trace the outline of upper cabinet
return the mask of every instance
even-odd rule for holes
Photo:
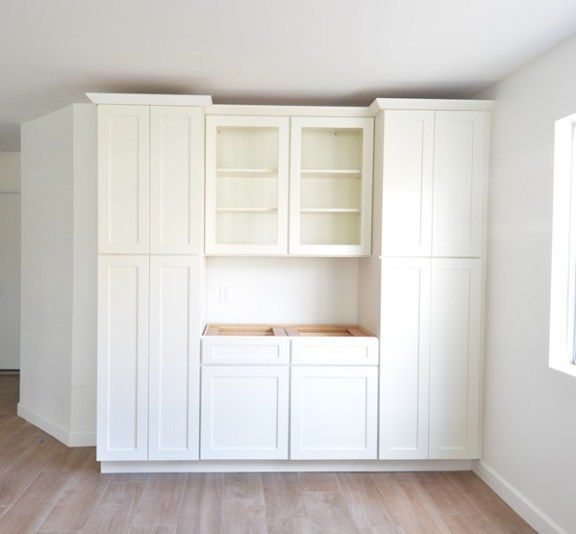
[[[382,211],[382,248],[384,255],[397,256],[430,256],[432,248],[432,203],[434,148],[434,111],[410,111],[394,110],[385,112],[384,135],[384,149]]]
[[[289,119],[285,117],[256,117],[210,116],[206,118],[206,254],[287,254],[287,240]]]
[[[99,253],[148,253],[149,246],[149,107],[143,106],[99,105],[98,110],[98,158],[99,224]]]
[[[487,113],[482,111],[394,111],[384,113],[382,243],[383,255],[390,256],[480,257],[481,253],[484,190],[486,178],[487,133],[486,121]]]
[[[151,126],[150,163],[150,249],[152,253],[167,254],[203,254],[204,186],[204,115],[202,109],[192,107],[156,106],[151,108],[150,115]]]
[[[204,114],[202,108],[123,105],[100,105],[98,109],[99,133],[99,253],[118,253],[199,254],[203,253]]]
[[[206,254],[240,254],[332,256],[357,256],[370,254],[371,240],[373,118],[291,118],[286,117],[208,116],[206,122]]]
[[[290,253],[305,255],[348,256],[369,255],[371,250],[372,169],[373,149],[373,119],[367,118],[298,117],[291,120],[290,197]]]
[[[433,228],[433,256],[444,256],[480,257],[482,231],[484,186],[486,170],[487,135],[486,128],[486,113],[475,111],[438,111],[435,119]]]

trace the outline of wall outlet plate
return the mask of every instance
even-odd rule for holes
[[[231,294],[230,287],[226,285],[220,285],[219,288],[219,299],[220,303],[222,303],[226,304],[231,302]]]

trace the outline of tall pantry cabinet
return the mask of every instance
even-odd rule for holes
[[[145,460],[198,459],[199,377],[199,339],[203,322],[202,309],[203,231],[204,113],[201,107],[118,105],[99,105],[98,110],[99,260],[98,300],[98,460]]]
[[[442,111],[424,110],[388,110],[381,112],[376,121],[382,156],[379,166],[382,180],[381,355],[380,459],[471,459],[479,456],[480,396],[481,373],[482,269],[484,214],[484,199],[486,183],[488,134],[488,113],[483,110]]]

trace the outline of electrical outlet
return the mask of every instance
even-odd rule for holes
[[[231,302],[231,292],[229,286],[225,285],[220,285],[219,288],[219,298],[220,302],[226,304]]]

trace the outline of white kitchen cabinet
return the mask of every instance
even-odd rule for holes
[[[152,106],[150,112],[150,250],[153,254],[203,254],[204,220],[204,114],[202,107]]]
[[[202,286],[203,258],[195,256],[173,256],[157,255],[150,258],[150,352],[149,377],[149,460],[193,460],[199,458],[200,358],[200,339],[202,323]]]
[[[479,453],[480,403],[481,365],[481,271],[480,260],[468,259],[432,259],[432,274],[430,378],[430,459],[462,459],[477,458]]]
[[[328,459],[377,459],[377,424],[378,370],[377,366],[293,366],[291,381],[291,405],[290,458],[311,460]]]
[[[382,193],[382,251],[384,256],[430,256],[432,249],[432,208],[434,149],[434,111],[413,111],[393,110],[384,112],[384,131]]]
[[[486,175],[487,140],[486,113],[479,111],[436,111],[435,117],[434,182],[433,205],[433,256],[456,257],[477,257],[481,255],[481,244],[483,229],[483,204]]]
[[[289,117],[207,116],[206,121],[206,254],[259,254],[270,255],[287,253]]]
[[[420,258],[385,258],[382,263],[381,300],[382,304],[380,354],[380,403],[379,458],[384,459],[428,459],[428,422],[430,363],[431,260]]]
[[[291,358],[292,364],[299,365],[378,365],[378,339],[363,331],[359,331],[357,335],[344,336],[331,332],[334,328],[329,329],[327,334],[318,334],[319,327],[305,327],[311,334],[291,338]],[[293,327],[288,331],[297,329]],[[353,331],[359,329],[354,327]]]
[[[356,256],[369,255],[371,251],[373,124],[373,118],[335,117],[293,117],[291,122],[290,165],[290,254],[318,256]]]
[[[202,337],[202,364],[221,364],[232,365],[247,364],[270,365],[285,365],[290,363],[290,340],[286,337],[280,337],[266,336],[247,339],[239,336],[232,336],[228,337]]]
[[[148,343],[149,261],[146,255],[100,256],[98,278],[98,413],[97,460],[146,460],[148,456]]]
[[[100,253],[140,254],[149,253],[149,107],[142,106],[101,105],[98,109],[98,228]]]
[[[289,367],[276,365],[264,366],[230,366],[204,365],[202,369],[201,449],[201,458],[226,460],[235,459],[288,459]]]

